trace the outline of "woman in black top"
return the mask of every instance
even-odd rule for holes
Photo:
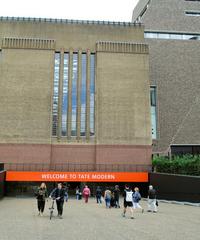
[[[58,216],[61,220],[62,219],[63,207],[64,202],[65,190],[62,186],[62,183],[58,183],[57,189],[56,187],[52,192],[51,191],[50,198],[52,197],[55,198],[57,206]]]
[[[47,184],[43,183],[39,186],[41,187],[38,187],[36,194],[38,209],[39,213],[38,214],[39,216],[43,216],[43,214],[45,206],[45,200],[48,196],[47,187],[46,189],[46,185]]]

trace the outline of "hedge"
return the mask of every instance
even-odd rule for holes
[[[163,173],[182,174],[187,175],[191,175],[200,176],[200,155],[184,155],[182,156],[174,156],[170,159],[165,157],[155,156],[154,157],[152,163],[154,170],[154,171]]]

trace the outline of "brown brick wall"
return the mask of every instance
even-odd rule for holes
[[[126,145],[97,145],[96,154],[96,163],[102,164],[137,164],[151,165],[151,146],[141,145],[142,146]]]
[[[151,165],[150,159],[151,157],[151,147],[147,146],[120,145],[71,145],[59,145],[37,144],[0,144],[0,162],[9,163],[28,163],[32,164],[36,163],[53,164],[65,163],[78,164],[120,164]]]
[[[50,163],[51,147],[51,145],[41,144],[0,144],[0,162],[11,163]]]

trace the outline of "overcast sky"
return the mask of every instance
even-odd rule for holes
[[[130,22],[132,17],[132,11],[136,4],[137,4],[138,0],[2,0],[0,6],[0,16],[38,17],[55,18],[73,19],[80,20],[100,20],[119,21],[123,21]]]

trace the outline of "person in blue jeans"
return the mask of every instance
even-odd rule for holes
[[[141,196],[139,192],[139,188],[137,187],[134,188],[133,199],[133,208],[136,209],[138,208],[141,209],[141,210],[143,214],[144,210],[140,205],[139,203],[141,199]]]
[[[96,199],[97,203],[101,203],[100,204],[102,203],[101,199],[102,195],[102,191],[100,187],[101,186],[97,186],[96,193]]]
[[[106,208],[110,208],[111,198],[111,192],[107,187],[106,190],[104,194],[105,204],[106,202]]]

